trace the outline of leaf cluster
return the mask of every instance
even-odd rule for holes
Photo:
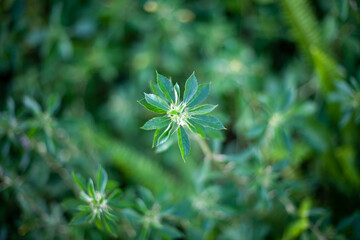
[[[156,130],[154,135],[153,148],[166,143],[171,136],[176,132],[178,139],[178,143],[182,158],[185,160],[190,152],[190,141],[186,130],[190,130],[192,133],[201,135],[205,139],[207,131],[219,130],[226,129],[217,118],[208,115],[218,106],[207,104],[199,105],[208,97],[210,89],[210,84],[198,84],[197,80],[194,73],[188,78],[185,84],[185,91],[181,99],[180,87],[177,83],[173,85],[171,80],[156,72],[157,84],[152,84],[152,94],[145,94],[145,98],[140,100],[139,103],[149,110],[153,112],[166,115],[159,117],[155,117],[146,122],[141,128],[145,130]]]

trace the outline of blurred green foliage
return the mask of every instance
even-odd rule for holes
[[[143,239],[360,239],[360,87],[360,2],[356,0],[295,0],[189,1],[95,0],[91,1],[57,0],[1,0],[0,8],[0,239],[112,239]],[[183,89],[187,77],[195,70],[199,84],[212,83],[208,103],[218,104],[214,114],[227,127],[223,135],[205,139],[193,135],[192,149],[184,165],[176,144],[153,151],[151,133],[140,130],[144,122],[155,116],[137,103],[149,89],[157,70],[170,78]],[[74,172],[88,179],[96,179],[99,163],[106,169],[109,188],[94,191],[108,191],[119,188],[123,192],[111,204],[116,211],[107,216],[110,221],[95,221],[74,226],[69,223],[76,214],[91,214],[85,204],[72,199],[81,193],[70,173]]]

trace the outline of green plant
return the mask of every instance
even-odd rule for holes
[[[71,221],[70,223],[75,225],[78,224],[82,224],[86,222],[90,223],[95,222],[95,225],[100,229],[105,229],[114,235],[117,235],[116,224],[119,214],[119,206],[121,203],[119,198],[121,194],[121,190],[118,187],[117,189],[115,184],[108,184],[108,176],[105,170],[101,167],[99,167],[98,172],[96,183],[96,188],[93,180],[90,178],[87,185],[85,181],[80,175],[73,173],[73,177],[75,181],[80,188],[81,189],[80,196],[81,203],[76,204],[75,208],[80,211]]]
[[[326,0],[256,0],[228,1],[208,0],[205,7],[202,1],[112,0],[94,1],[2,0],[0,7],[0,239],[137,239],[190,239],[248,240],[277,239],[360,239],[359,150],[360,143],[359,100],[360,13],[358,0]],[[175,79],[181,79],[194,68],[205,84],[211,82],[211,100],[220,107],[204,115],[189,114],[197,107],[201,114],[216,107],[202,103],[189,107],[184,98],[200,91],[209,92],[209,84],[195,85],[195,75],[177,82],[187,85],[184,93],[169,81],[151,81],[150,87],[163,104],[154,107],[145,98],[139,101],[157,113],[145,110],[136,102],[148,88],[155,69],[168,73]],[[163,128],[153,127],[155,119],[144,125],[159,133],[152,149],[148,144],[154,137],[138,128],[153,117],[160,117]],[[217,116],[226,127],[226,132],[204,124],[212,116]],[[179,131],[187,133],[180,138],[186,163],[181,162],[177,144]],[[97,175],[107,184],[103,193]],[[81,182],[85,189],[77,186],[76,181]],[[112,194],[119,195],[110,201]],[[187,155],[191,143],[191,152]]]
[[[153,148],[163,144],[177,131],[178,142],[182,158],[185,161],[190,151],[190,141],[185,129],[189,129],[193,133],[200,134],[204,139],[206,136],[206,132],[210,130],[221,130],[225,128],[219,120],[212,116],[207,115],[216,108],[216,105],[205,104],[203,105],[198,105],[208,97],[210,88],[210,84],[198,84],[194,72],[186,81],[184,94],[181,100],[180,89],[178,84],[173,85],[170,79],[169,79],[156,72],[157,84],[152,84],[152,88],[153,94],[145,94],[145,98],[140,100],[139,103],[151,111],[166,115],[159,117],[155,117],[146,122],[141,128],[145,130],[156,130],[153,142]]]
[[[345,126],[351,119],[353,117],[356,123],[360,123],[360,80],[355,80],[357,79],[351,77],[350,84],[343,81],[336,82],[336,87],[335,91],[331,92],[328,97],[330,102],[334,102],[339,103],[341,109],[342,115],[340,122],[340,126]]]

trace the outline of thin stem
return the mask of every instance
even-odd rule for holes
[[[224,159],[224,155],[218,154],[213,153],[211,149],[205,140],[196,134],[194,134],[194,137],[199,144],[201,149],[205,156],[204,159],[206,161],[212,161],[212,162],[223,174],[227,176],[235,182],[238,186],[242,186],[244,185],[244,181],[236,175],[231,171],[230,172],[230,168],[223,164]]]
[[[204,139],[200,137],[196,134],[194,134],[194,136],[196,140],[200,146],[201,149],[205,156],[205,160],[213,159],[213,154],[210,148]]]

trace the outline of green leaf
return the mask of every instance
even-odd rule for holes
[[[137,190],[138,190],[140,198],[144,201],[147,207],[147,208],[151,208],[152,207],[155,200],[155,198],[151,191],[148,189],[144,187],[140,186]]]
[[[187,105],[188,107],[192,107],[197,105],[203,101],[208,97],[210,89],[210,84],[206,83],[208,84],[201,84],[199,85],[197,90],[195,94],[192,98]]]
[[[201,137],[206,138],[206,133],[204,128],[200,125],[196,123],[190,119],[187,120],[187,121],[189,129],[194,133],[197,133],[201,135]]]
[[[46,111],[51,115],[55,113],[58,109],[60,105],[60,99],[58,95],[51,95],[47,100],[47,104]]]
[[[155,151],[156,153],[160,153],[165,151],[172,146],[174,142],[174,138],[169,138],[167,141],[161,144],[160,144],[157,146]]]
[[[72,175],[74,180],[81,189],[85,192],[86,192],[86,184],[85,179],[81,176],[77,174],[74,172],[72,172]]]
[[[156,146],[162,144],[167,141],[170,136],[171,136],[173,132],[172,130],[174,127],[174,122],[171,122],[162,134],[161,134],[159,138]]]
[[[95,199],[95,189],[94,184],[92,179],[89,179],[88,188],[88,192],[91,197],[91,198]]]
[[[150,87],[153,93],[161,98],[165,101],[168,101],[165,94],[161,91],[158,85],[159,84],[155,84],[157,83],[153,81],[150,82]]]
[[[155,132],[152,146],[153,148],[157,146],[158,144],[158,140],[159,138],[167,128],[163,127],[165,128],[159,129],[158,128]]]
[[[55,152],[55,148],[52,136],[50,136],[50,131],[45,131],[45,143],[47,148],[50,153],[54,154]]]
[[[170,123],[171,119],[167,117],[154,117],[145,123],[144,126],[141,127],[142,129],[147,130],[160,129],[166,126]]]
[[[185,85],[185,89],[183,101],[186,103],[188,103],[193,98],[197,91],[198,87],[197,79],[196,78],[194,73],[192,73],[190,77],[187,80]]]
[[[195,107],[191,109],[190,110],[189,112],[193,115],[202,115],[207,114],[214,110],[217,106],[218,105],[214,105],[207,104],[203,105],[200,106],[196,107]]]
[[[91,219],[92,213],[90,212],[83,212],[81,213],[80,213],[73,218],[70,223],[71,225],[75,225],[82,224],[89,221]]]
[[[87,202],[91,201],[92,198],[86,193],[86,192],[82,191],[81,190],[79,198],[84,201]]]
[[[104,193],[107,183],[108,179],[108,176],[105,170],[101,167],[99,167],[97,179],[97,186],[101,193]]]
[[[62,202],[61,203],[62,206],[69,210],[74,211],[78,210],[79,206],[83,204],[83,201],[76,199],[70,198],[72,199],[67,199]]]
[[[109,201],[113,199],[115,199],[120,196],[122,192],[121,189],[117,189],[113,191],[107,198]]]
[[[165,94],[166,98],[169,102],[175,102],[175,95],[171,81],[167,78],[157,72],[156,71],[157,80],[160,90]]]
[[[103,213],[106,219],[112,222],[115,222],[118,218],[117,216],[109,212],[105,211]]]
[[[41,112],[41,108],[40,106],[34,99],[27,96],[25,96],[23,100],[25,106],[30,110],[36,115],[40,114]]]
[[[104,219],[103,217],[103,222],[106,228],[112,235],[116,236],[118,234],[116,233],[117,231],[116,227],[111,220],[105,217]]]
[[[144,98],[140,100],[137,102],[149,110],[153,112],[161,114],[166,113],[166,111],[156,107],[148,103],[147,102]]]
[[[127,219],[131,222],[136,223],[138,223],[142,221],[142,216],[138,214],[135,210],[131,209],[125,209],[121,211],[123,212],[122,213],[126,218]]]
[[[281,110],[284,111],[290,107],[295,101],[296,97],[296,93],[294,89],[290,88],[292,89],[289,89],[285,92],[284,101],[281,107]]]
[[[183,234],[177,229],[169,225],[163,225],[160,227],[160,231],[166,236],[171,239],[179,238],[183,237]]]
[[[201,125],[205,127],[211,128],[219,130],[221,129],[225,129],[225,128],[219,120],[214,117],[210,116],[195,116],[191,118],[194,122]]]
[[[184,128],[181,126],[179,126],[178,131],[178,142],[182,157],[184,161],[185,161],[190,151],[190,142],[188,137],[186,133]]]
[[[258,124],[251,127],[245,134],[248,138],[252,139],[258,137],[263,134],[266,129],[267,125],[263,123],[262,124]]]
[[[87,212],[91,212],[92,211],[92,207],[89,205],[79,205],[77,209],[78,210]]]
[[[145,100],[151,105],[157,108],[161,109],[165,111],[168,111],[170,108],[168,104],[164,100],[157,96],[153,94],[146,94],[145,92]]]
[[[216,130],[212,128],[207,128],[205,129],[206,135],[207,136],[208,136],[213,139],[217,139],[221,141],[225,140],[224,139],[224,135],[220,130]]]

